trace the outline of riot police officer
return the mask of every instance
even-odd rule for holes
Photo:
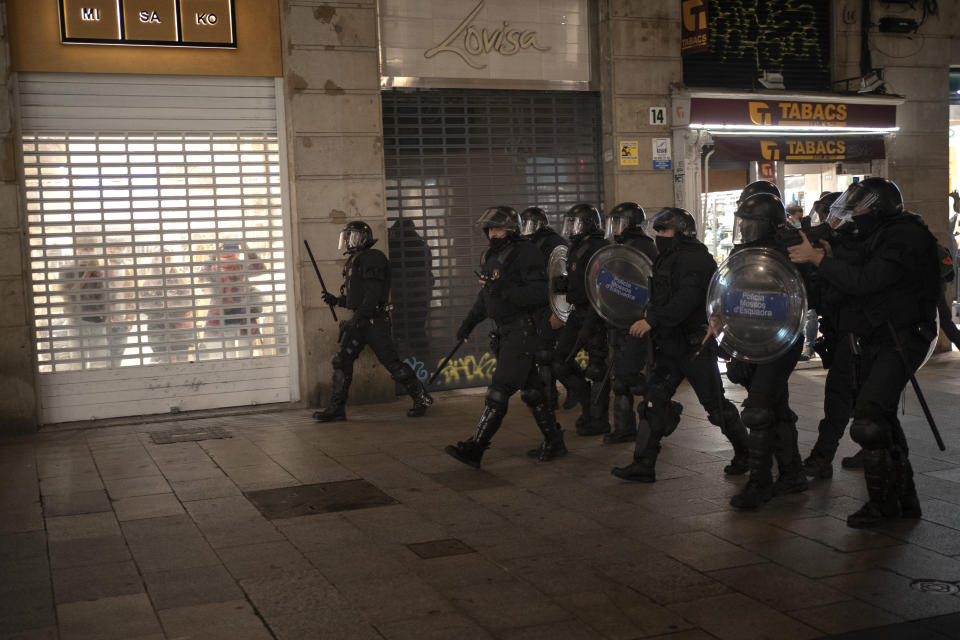
[[[612,378],[613,404],[613,431],[604,436],[604,443],[614,443],[636,441],[637,419],[646,420],[647,390],[647,381],[643,371],[649,345],[649,338],[638,338],[630,335],[628,330],[610,327],[608,331],[612,348],[613,365]],[[645,231],[646,218],[644,210],[635,202],[622,202],[612,209],[607,220],[607,238],[636,249],[648,257],[652,263],[656,260],[657,252],[654,240]],[[634,399],[639,396],[638,416],[634,414]]]
[[[581,415],[576,422],[576,433],[583,436],[601,435],[609,432],[609,389],[608,385],[591,395],[591,384],[604,384],[608,346],[602,321],[590,304],[586,291],[585,275],[589,261],[595,252],[609,243],[603,237],[604,229],[599,211],[590,204],[581,203],[572,207],[566,214],[561,233],[571,242],[567,260],[567,281],[559,283],[559,293],[565,293],[567,302],[573,306],[565,324],[554,314],[550,318],[551,327],[559,330],[554,359],[554,373],[582,407]],[[578,366],[574,358],[581,347],[587,350],[589,361],[585,371]]]
[[[545,272],[551,254],[557,246],[567,245],[567,241],[550,227],[546,214],[540,207],[527,207],[520,213],[521,235],[530,240],[542,255]],[[557,408],[557,399],[556,380],[553,370],[553,360],[558,331],[549,326],[550,307],[546,306],[542,309],[544,327],[540,344],[536,352],[536,363],[540,374],[549,393],[552,407]],[[572,396],[568,393],[567,401],[571,404],[565,403],[564,408],[572,408]]]
[[[478,222],[491,243],[481,259],[481,289],[473,306],[457,332],[458,340],[465,341],[475,326],[488,317],[497,324],[492,336],[491,350],[497,355],[497,365],[485,399],[485,407],[478,423],[476,434],[467,440],[446,447],[445,452],[465,464],[479,468],[483,454],[507,412],[509,399],[519,388],[522,399],[530,408],[545,441],[538,448],[528,452],[529,456],[547,461],[566,454],[562,431],[555,418],[547,391],[537,372],[535,354],[542,329],[543,307],[547,305],[547,289],[542,257],[534,245],[519,235],[519,217],[514,209],[504,206],[487,209]]]
[[[750,476],[742,491],[731,498],[730,505],[742,509],[754,509],[769,501],[773,496],[804,491],[809,488],[798,449],[797,416],[790,408],[788,381],[802,353],[804,338],[801,331],[786,352],[770,362],[755,364],[735,358],[728,364],[727,373],[730,380],[747,388],[749,394],[743,404],[742,421],[749,430],[749,458]],[[776,195],[761,192],[743,199],[735,214],[734,245],[732,255],[747,248],[762,248],[782,253],[786,261],[787,250],[777,239],[777,232],[785,226],[786,215],[782,201]],[[773,482],[771,470],[775,454],[780,476]]]
[[[382,365],[387,369],[394,381],[401,385],[414,401],[413,407],[406,412],[409,417],[422,417],[433,401],[411,368],[400,360],[391,333],[391,320],[389,312],[390,272],[389,262],[383,252],[372,248],[376,241],[368,224],[362,221],[350,221],[342,230],[339,240],[339,249],[349,256],[343,270],[344,281],[338,297],[326,291],[323,295],[323,303],[344,307],[354,312],[353,318],[340,322],[339,349],[332,361],[333,370],[331,403],[328,407],[313,414],[314,419],[320,422],[346,421],[345,407],[352,378],[354,363],[365,345],[369,345]]]
[[[782,200],[782,195],[779,189],[775,184],[765,180],[758,180],[749,184],[743,188],[738,198],[737,203],[738,207],[748,198],[754,195],[762,193],[771,194]]]
[[[655,466],[661,439],[674,431],[680,420],[683,406],[670,400],[685,377],[689,380],[711,423],[717,426],[733,445],[735,456],[723,470],[728,476],[746,473],[748,455],[747,434],[736,408],[724,395],[718,367],[715,342],[705,343],[707,325],[704,301],[710,280],[717,267],[705,245],[697,240],[695,220],[685,209],[664,207],[652,220],[658,255],[653,267],[653,286],[645,317],[630,327],[631,336],[642,337],[651,332],[655,357],[648,386],[648,420],[639,422],[632,464],[612,469],[612,474],[623,479],[641,482],[655,482]]]
[[[815,264],[819,275],[848,296],[852,296],[868,322],[858,330],[861,353],[861,371],[850,436],[863,448],[864,475],[869,497],[868,502],[846,519],[849,527],[860,528],[876,526],[885,520],[899,517],[920,518],[921,512],[908,455],[907,441],[897,417],[897,404],[909,377],[921,364],[932,340],[936,338],[935,319],[939,282],[936,241],[920,217],[904,210],[900,189],[889,179],[873,177],[852,184],[832,206],[831,211],[852,221],[864,243],[864,262],[860,264],[839,260],[829,254],[829,247],[818,249],[806,241],[789,249],[793,262]]]

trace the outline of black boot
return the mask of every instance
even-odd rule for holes
[[[913,472],[912,467],[905,453],[900,452],[899,457],[895,461],[897,472],[897,477],[898,499],[901,511],[901,518],[918,519],[922,517],[922,511],[913,477]]]
[[[567,410],[572,408],[579,404],[582,406],[588,406],[590,401],[590,385],[584,378],[573,375],[569,375],[562,380],[562,384],[566,387],[566,396],[563,405],[563,409]]]
[[[803,462],[803,468],[806,475],[815,478],[828,479],[833,477],[832,463],[816,453],[811,453]]]
[[[646,419],[641,419],[638,423],[638,430],[632,463],[624,467],[616,467],[611,470],[612,475],[625,480],[637,482],[652,483],[656,481],[655,470],[655,465],[660,449],[660,441],[662,437],[662,428],[663,420],[667,417],[648,412]]]
[[[340,369],[334,369],[333,373],[331,389],[332,394],[329,407],[314,412],[313,419],[319,422],[333,422],[346,420],[345,406],[352,377],[347,375]]]
[[[847,525],[853,528],[868,528],[876,526],[888,519],[898,518],[902,515],[897,488],[897,473],[890,449],[884,448],[863,451],[864,476],[870,500],[856,512],[847,517]]]
[[[731,506],[740,509],[755,509],[769,501],[773,495],[773,483],[771,471],[773,452],[776,435],[772,428],[751,430],[749,434],[749,460],[750,476],[747,483],[741,492],[730,499]]]
[[[479,421],[476,434],[466,441],[461,441],[455,445],[449,445],[444,449],[447,454],[464,463],[475,468],[479,468],[484,451],[488,448],[492,438],[501,425],[504,414],[501,410],[486,405]]]
[[[741,475],[749,471],[749,435],[735,406],[730,401],[724,401],[721,411],[722,415],[718,416],[722,433],[731,444],[734,450],[734,455],[730,462],[722,469],[725,475]]]
[[[612,432],[605,435],[603,439],[604,443],[609,444],[635,441],[637,432],[636,416],[633,410],[633,394],[619,394],[614,396],[613,405],[613,417],[614,427]]]
[[[412,408],[407,411],[407,417],[420,417],[425,415],[427,408],[433,404],[433,399],[426,391],[424,386],[418,380],[407,385],[407,391],[414,403]]]
[[[863,458],[864,450],[862,449],[852,456],[841,458],[841,466],[846,469],[854,469],[863,467]]]
[[[776,427],[777,440],[776,441],[775,452],[778,468],[778,476],[774,484],[773,495],[778,496],[806,491],[809,487],[806,475],[799,452],[795,420],[779,422]]]
[[[531,408],[536,423],[544,437],[544,441],[538,447],[527,452],[527,456],[542,461],[548,461],[566,455],[567,451],[563,438],[562,430],[556,421],[554,413],[547,404],[541,403]]]
[[[582,397],[580,402],[581,408],[581,414],[577,419],[575,425],[575,430],[578,436],[593,436],[606,434],[610,430],[608,414],[608,408],[605,412],[599,405],[593,405],[592,401],[592,394],[593,386],[600,383],[592,382],[594,383],[584,381],[586,392]]]

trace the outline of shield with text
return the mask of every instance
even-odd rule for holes
[[[587,296],[592,306],[603,319],[612,326],[623,329],[628,328],[635,322],[643,317],[643,313],[649,297],[649,284],[652,273],[652,263],[646,255],[632,247],[620,244],[613,244],[601,248],[590,259],[585,276]]]
[[[767,248],[753,247],[737,251],[721,264],[710,282],[706,300],[706,313],[713,331],[718,338],[721,350],[736,359],[760,364],[773,361],[785,354],[802,334],[807,306],[807,296],[803,280],[796,268],[779,252]]]

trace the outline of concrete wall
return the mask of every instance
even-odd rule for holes
[[[347,220],[362,219],[371,225],[378,240],[377,247],[386,252],[386,220],[381,106],[379,84],[376,2],[372,1],[322,3],[302,0],[281,2],[285,104],[293,232],[289,244],[297,257],[294,289],[296,293],[300,346],[301,397],[314,407],[329,400],[330,360],[337,350],[337,326],[321,298],[321,291],[302,240],[308,240],[329,291],[338,293],[345,257],[337,251],[338,234]],[[356,364],[350,396],[351,403],[381,401],[394,398],[393,382],[368,349]],[[341,320],[352,314],[341,308]]]
[[[15,125],[14,84],[10,71],[6,17],[4,12],[0,20],[0,119],[0,301],[0,376],[0,435],[36,429],[38,421],[37,390],[26,283],[27,264],[23,249],[25,242],[25,224],[20,213],[17,162],[17,147]]]
[[[601,0],[600,6],[598,70],[603,107],[603,133],[605,198],[608,209],[620,202],[629,200],[639,202],[651,215],[661,207],[674,205],[673,171],[652,169],[652,138],[672,138],[670,85],[682,80],[682,65],[679,51],[680,25],[680,3],[673,0]],[[619,145],[621,140],[639,141],[639,166],[620,166]],[[662,125],[650,125],[649,112],[650,107],[665,107],[666,119]]]
[[[941,241],[947,240],[948,190],[948,105],[949,69],[954,39],[960,31],[960,2],[940,2],[938,16],[929,16],[917,34],[897,34],[879,33],[875,27],[871,27],[869,39],[873,67],[882,69],[888,92],[905,96],[906,102],[898,107],[898,133],[890,138],[887,145],[888,176],[901,188],[907,208],[921,214]],[[833,4],[835,32],[832,60],[832,71],[834,79],[860,76],[860,0],[837,0]],[[899,15],[921,19],[920,11],[874,1],[871,5],[871,21],[876,24],[885,15]]]

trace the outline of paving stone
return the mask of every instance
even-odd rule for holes
[[[40,479],[40,492],[44,497],[61,494],[79,493],[89,491],[103,491],[103,483],[100,476],[95,470],[88,473],[69,476],[57,476]]]
[[[637,638],[657,634],[672,633],[692,627],[682,617],[627,587],[620,585],[610,585],[601,590],[572,593],[552,598],[592,630],[595,635],[606,638]]]
[[[460,640],[492,640],[493,636],[483,629],[476,623],[463,615],[455,613],[440,613],[417,618],[376,624],[377,631],[387,640],[447,640],[454,637]]]
[[[793,532],[824,544],[840,551],[854,551],[873,548],[899,545],[901,541],[868,529],[855,529],[847,526],[846,522],[832,517],[819,517],[817,518],[805,518],[787,522],[781,522],[779,526]]]
[[[779,611],[789,611],[827,605],[845,600],[849,600],[850,596],[830,588],[819,582],[774,564],[761,564],[710,572],[709,575],[736,590]]]
[[[25,506],[14,509],[6,510],[0,510],[0,536],[13,533],[18,533],[32,531],[39,531],[44,529],[44,523],[42,509],[39,501]]]
[[[498,638],[506,640],[589,640],[597,637],[596,631],[579,620],[573,619],[566,620],[528,627],[521,629],[509,629],[498,634]]]
[[[453,612],[451,604],[433,588],[415,576],[392,576],[388,577],[358,580],[338,583],[336,588],[350,604],[376,624]]]
[[[903,619],[898,616],[879,608],[855,599],[851,599],[846,601],[791,611],[791,616],[824,633],[831,634],[836,634],[888,624],[895,623]]]
[[[90,601],[117,596],[135,594],[144,592],[144,586],[136,567],[132,561],[94,564],[76,567],[54,568],[52,573],[55,598],[58,604],[79,601]]]
[[[62,639],[67,640],[127,640],[150,634],[162,634],[159,623],[145,593],[104,598],[98,600],[67,603],[57,605],[57,615]]]
[[[71,493],[45,495],[43,499],[43,513],[47,517],[101,513],[111,511],[111,503],[103,489]]]
[[[225,497],[240,496],[243,492],[223,473],[216,476],[191,480],[173,481],[169,484],[182,502],[211,499]]]
[[[331,583],[315,570],[276,577],[253,578],[241,580],[240,584],[249,599],[260,613],[267,618],[282,616],[299,615],[319,610],[344,609],[349,608],[347,601]]]
[[[723,640],[745,640],[767,638],[775,638],[785,640],[815,638],[821,635],[817,630],[741,594],[728,594],[714,597],[669,605],[668,608],[702,629]]]
[[[510,581],[491,584],[478,584],[448,590],[446,595],[457,610],[475,620],[484,628],[494,632],[562,621],[569,617],[568,613],[533,588],[517,581]]]
[[[170,485],[163,476],[157,475],[136,477],[132,478],[105,478],[104,483],[111,499],[116,500],[137,496],[142,496],[169,493],[172,491]]]
[[[655,548],[700,571],[708,571],[763,562],[763,558],[705,532],[693,532],[646,539],[646,543]]]
[[[57,621],[55,614],[49,583],[49,576],[44,574],[44,585],[37,587],[32,586],[23,588],[22,584],[8,583],[8,587],[17,586],[13,589],[8,588],[0,593],[0,634],[8,634],[13,635],[22,631],[55,625]],[[5,576],[4,580],[10,580],[9,576]]]
[[[922,592],[910,588],[911,579],[889,571],[871,570],[821,579],[824,584],[897,615],[906,620],[911,620],[960,612],[960,597],[932,592]]]
[[[160,493],[155,495],[139,496],[133,496],[129,498],[122,498],[113,501],[113,508],[117,515],[117,520],[124,522],[128,520],[141,520],[145,518],[157,518],[165,516],[174,516],[183,513],[183,507],[174,495],[169,493]]]
[[[64,516],[46,517],[48,537],[51,543],[70,540],[117,535],[121,532],[115,515],[111,512]]]
[[[383,636],[373,625],[357,612],[350,610],[315,610],[313,611],[268,618],[267,622],[272,632],[278,640],[314,640],[318,638],[333,638],[345,640],[383,640]]]
[[[186,607],[216,602],[224,602],[242,599],[243,593],[225,568],[218,566],[199,567],[144,573],[143,579],[154,608],[158,610]]]
[[[246,492],[247,497],[267,519],[282,519],[298,516],[368,508],[393,504],[395,500],[372,484],[364,480],[350,480],[338,482]]]
[[[120,562],[130,559],[131,555],[127,545],[123,537],[118,535],[78,539],[50,543],[50,564],[55,569],[62,569],[74,567],[86,567],[99,564],[106,564]]]
[[[226,568],[235,579],[278,577],[291,572],[302,572],[313,567],[298,549],[286,541],[234,546],[218,549],[217,553]]]
[[[205,640],[268,640],[273,637],[245,600],[195,605],[163,610],[158,613],[168,638]]]

